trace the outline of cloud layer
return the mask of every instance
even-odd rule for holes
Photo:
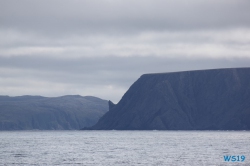
[[[246,0],[223,0],[219,1],[191,0],[186,2],[179,0],[146,0],[142,1],[122,0],[83,1],[77,0],[39,1],[21,0],[0,1],[0,95],[22,95],[29,94],[33,95],[56,96],[70,94],[92,95],[117,102],[129,87],[141,74],[148,73],[230,67],[249,67],[250,57],[250,2]]]

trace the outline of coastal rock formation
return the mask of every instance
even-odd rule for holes
[[[87,126],[91,126],[96,123],[101,116],[105,114],[108,110],[108,101],[104,100],[94,97],[88,96],[84,97],[77,95],[70,95],[72,96],[53,97],[29,96],[10,97],[8,96],[0,96],[0,130],[32,130],[36,129],[41,130],[75,130],[80,129]]]
[[[218,69],[180,72],[151,74],[144,74],[133,84],[125,94],[117,105],[109,101],[110,110],[94,126],[84,129],[105,130],[186,130],[250,130],[250,68],[236,68],[232,69]]]

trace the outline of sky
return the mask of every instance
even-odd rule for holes
[[[221,68],[244,67],[250,67],[250,0],[244,0],[122,0],[11,0],[0,0],[0,95],[16,96],[27,95],[38,95],[50,97],[55,97],[65,95],[71,95],[94,96],[117,103],[128,89],[142,74]]]

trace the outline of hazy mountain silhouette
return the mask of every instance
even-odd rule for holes
[[[70,96],[54,97],[28,96],[11,97],[7,96],[0,96],[0,130],[34,130],[32,129],[48,130],[55,129],[53,130],[62,129],[78,129],[95,124],[102,115],[108,111],[108,101],[104,100],[94,97],[88,96],[84,97],[77,95],[68,95]]]
[[[250,130],[250,68],[236,68],[234,69],[220,69],[178,72],[169,73],[149,74],[142,75],[128,90],[117,105],[109,101],[110,110],[92,127],[85,129],[104,130],[109,130],[113,129],[120,130],[200,130]]]

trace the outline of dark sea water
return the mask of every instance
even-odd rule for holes
[[[221,132],[217,131],[132,131],[6,131],[0,132],[0,165],[91,165],[95,166],[98,165],[111,166],[115,165],[119,166],[140,165],[142,166],[147,165],[188,165],[192,166],[209,165],[250,165],[250,132],[244,131],[239,132],[233,131],[225,131]],[[223,160],[225,155],[238,156],[246,156],[244,161],[227,162]]]

